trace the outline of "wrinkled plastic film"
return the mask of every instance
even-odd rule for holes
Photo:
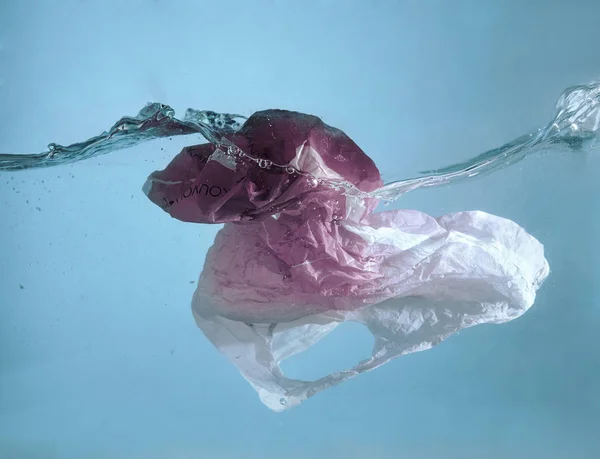
[[[257,391],[263,403],[273,410],[280,411],[293,407],[318,392],[384,364],[398,356],[430,348],[461,329],[484,323],[502,323],[519,317],[534,303],[536,291],[546,277],[549,269],[541,244],[512,222],[480,212],[467,212],[438,219],[445,232],[442,236],[435,231],[420,233],[431,236],[411,249],[394,248],[397,263],[388,263],[386,274],[393,280],[368,296],[372,302],[388,297],[380,303],[365,305],[362,299],[347,299],[344,309],[315,312],[322,308],[317,295],[313,299],[315,304],[303,303],[299,318],[272,323],[264,320],[276,316],[282,305],[269,304],[270,312],[251,302],[237,305],[232,313],[222,298],[231,296],[227,290],[236,286],[224,287],[213,278],[212,259],[219,247],[227,246],[227,240],[218,241],[219,246],[211,248],[192,305],[197,324],[218,349],[225,354]],[[281,361],[310,347],[344,321],[363,323],[375,338],[375,344],[371,358],[346,371],[331,374],[315,381],[303,381],[286,378],[278,365]],[[401,245],[407,239],[399,228],[397,238],[387,240]],[[488,243],[472,241],[482,239],[481,229],[486,227]],[[279,298],[288,305],[294,303],[294,298]],[[249,288],[245,283],[236,288]],[[411,211],[406,219],[416,215]],[[417,258],[422,262],[412,265]],[[303,311],[312,311],[303,317]],[[254,316],[247,311],[257,311]]]
[[[207,144],[185,148],[164,170],[153,173],[144,188],[148,198],[177,220],[200,223],[224,223],[207,255],[191,306],[198,325],[215,347],[227,356],[258,393],[264,404],[274,411],[287,410],[323,390],[383,364],[398,356],[432,347],[459,330],[483,323],[502,323],[517,318],[533,305],[537,290],[550,272],[541,243],[512,221],[479,211],[461,212],[434,218],[412,209],[374,213],[378,199],[348,193],[327,184],[342,180],[364,193],[375,192],[383,186],[376,164],[344,133],[309,115],[275,110],[256,113],[229,139],[230,147],[259,156],[258,162],[238,154],[233,162],[217,145]],[[376,340],[371,358],[345,371],[333,373],[312,382],[286,378],[279,365],[283,359],[306,350],[344,321],[363,323]],[[293,170],[282,170],[272,164],[289,164]]]

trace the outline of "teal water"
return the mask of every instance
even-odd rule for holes
[[[574,113],[579,130],[552,130],[557,98],[565,89],[599,79],[596,23],[600,6],[591,1],[555,2],[387,1],[231,2],[23,2],[9,1],[0,6],[0,149],[2,153],[43,152],[50,141],[65,146],[90,139],[151,100],[167,104],[180,114],[190,107],[245,115],[269,107],[311,112],[348,133],[375,160],[388,184],[419,175],[418,171],[459,164],[440,173],[451,174],[471,168],[469,159],[518,139],[526,143],[541,132],[550,135],[549,148],[527,149],[523,160],[489,174],[401,195],[388,208],[415,208],[434,215],[477,208],[516,221],[543,243],[552,271],[531,311],[509,324],[468,329],[430,351],[409,355],[319,395],[287,413],[275,414],[263,407],[242,377],[204,338],[192,320],[189,304],[204,257],[219,227],[184,224],[168,218],[142,195],[141,186],[149,173],[164,166],[191,138],[172,136],[55,167],[0,172],[0,458],[514,458],[595,458],[600,450],[600,369],[596,336],[600,302],[594,287],[597,279],[600,159],[587,134],[597,129],[597,112]],[[361,328],[345,325],[308,352],[283,364],[292,376],[312,378],[350,365],[369,354],[372,338]],[[592,107],[594,85],[580,107]]]

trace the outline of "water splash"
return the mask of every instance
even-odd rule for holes
[[[596,142],[600,125],[600,81],[589,84],[571,87],[564,91],[557,103],[555,117],[546,127],[522,136],[498,148],[487,151],[467,161],[439,169],[421,172],[421,176],[389,183],[369,195],[380,199],[394,200],[407,192],[418,188],[444,185],[495,171],[517,162],[532,154],[554,150],[563,151],[567,150],[574,151],[591,149]]]
[[[522,136],[498,148],[486,152],[470,160],[440,169],[422,172],[420,176],[392,182],[371,193],[362,192],[349,183],[341,181],[331,181],[320,184],[328,185],[348,194],[394,201],[407,192],[418,188],[445,185],[464,179],[489,173],[515,163],[532,154],[550,150],[573,151],[589,148],[595,143],[600,127],[600,81],[589,84],[571,87],[564,91],[557,103],[555,117],[547,126]],[[66,146],[50,144],[47,151],[39,154],[0,154],[0,171],[11,171],[67,164],[137,145],[154,139],[183,135],[200,134],[210,142],[222,146],[226,155],[254,160],[263,168],[281,168],[288,173],[308,174],[295,169],[288,164],[279,165],[263,159],[255,158],[241,151],[227,141],[227,137],[239,129],[246,118],[242,115],[226,114],[188,109],[182,120],[176,119],[173,108],[159,103],[149,103],[135,117],[123,117],[108,131],[86,141]]]
[[[120,119],[108,130],[99,135],[85,141],[65,146],[52,143],[48,145],[48,151],[37,154],[0,154],[0,171],[11,171],[62,165],[87,159],[104,154],[138,145],[142,143],[160,138],[194,134],[200,134],[212,143],[221,144],[227,141],[223,137],[238,130],[241,126],[240,120],[247,119],[241,115],[227,114],[221,114],[210,111],[187,110],[182,120],[175,118],[173,109],[167,105],[156,103],[149,103],[135,116],[131,117],[127,116]]]

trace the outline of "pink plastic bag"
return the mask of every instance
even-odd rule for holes
[[[435,218],[410,209],[374,213],[377,199],[343,192],[345,182],[368,194],[383,185],[375,164],[348,136],[311,115],[275,110],[253,114],[239,131],[225,139],[222,145],[205,144],[186,148],[162,171],[153,173],[143,188],[150,199],[175,218],[191,223],[225,223],[208,253],[192,303],[195,320],[208,338],[235,364],[269,408],[278,411],[297,405],[317,392],[383,364],[396,356],[429,348],[461,329],[481,323],[502,323],[520,316],[534,303],[536,291],[550,272],[541,244],[512,221],[478,211],[458,213]],[[364,323],[376,338],[372,357],[352,368],[311,382],[285,378],[279,367],[280,361],[311,346],[345,320]]]

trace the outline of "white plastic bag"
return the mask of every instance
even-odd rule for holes
[[[256,246],[246,226],[228,224],[221,230],[209,252],[192,304],[195,321],[210,341],[233,363],[256,390],[265,405],[275,411],[281,411],[297,405],[318,392],[384,364],[398,356],[430,348],[461,329],[484,323],[503,323],[519,317],[533,304],[536,291],[550,272],[540,243],[512,221],[482,212],[462,212],[434,219],[418,211],[391,211],[371,215],[367,224],[342,223],[345,228],[367,241],[370,252],[379,255],[375,261],[385,277],[368,295],[359,295],[353,305],[351,296],[342,309],[323,309],[318,296],[314,296],[314,304],[304,303],[298,311],[318,311],[301,317],[282,319],[280,312],[290,306],[268,298],[248,297],[256,287],[243,279],[233,282],[219,269],[231,261],[223,258],[223,248],[244,241],[234,254],[242,258]],[[345,320],[365,324],[376,339],[371,358],[345,371],[334,373],[314,381],[301,381],[284,377],[279,365],[282,360],[307,349]],[[280,289],[276,294],[282,303],[290,301],[284,291]],[[264,322],[270,317],[277,318],[277,322]]]

